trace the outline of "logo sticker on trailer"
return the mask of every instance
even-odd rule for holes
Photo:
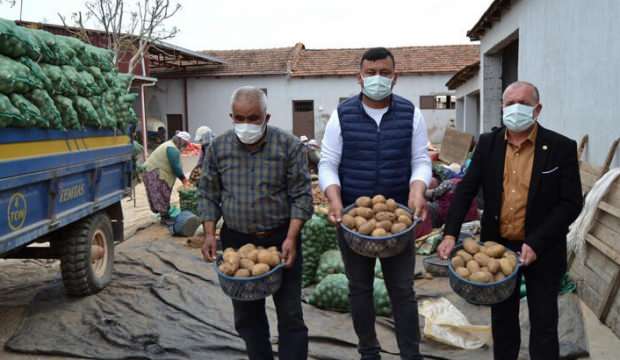
[[[24,224],[26,219],[27,213],[27,203],[26,199],[23,194],[18,192],[13,194],[9,200],[7,212],[8,216],[8,225],[11,230],[17,230],[21,228]]]

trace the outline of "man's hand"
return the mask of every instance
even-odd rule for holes
[[[182,180],[183,186],[186,187],[190,187],[191,185],[190,181],[186,178]]]
[[[446,235],[438,247],[438,253],[441,259],[448,259],[449,256],[455,245],[456,239],[455,237],[450,235]]]
[[[522,246],[522,249],[520,259],[523,265],[527,266],[531,264],[536,261],[537,257],[537,255],[533,249],[528,245],[524,243]]]
[[[414,193],[409,196],[408,207],[414,211],[414,216],[422,220],[426,220],[427,214],[427,202],[424,197]]]
[[[282,256],[285,263],[285,268],[290,268],[292,267],[296,257],[296,239],[287,237],[282,244]]]
[[[342,219],[342,213],[343,207],[342,202],[338,199],[336,199],[329,202],[329,206],[328,219],[331,223],[337,226],[341,223]]]
[[[207,261],[211,262],[215,260],[216,258],[216,251],[217,247],[216,242],[216,236],[212,235],[205,234],[204,243],[204,244],[202,248],[202,252],[203,258]]]

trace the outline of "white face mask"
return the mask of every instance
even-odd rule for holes
[[[249,145],[257,143],[262,137],[265,131],[266,127],[266,122],[262,122],[264,123],[260,125],[245,123],[234,123],[233,128],[236,135],[241,142]]]
[[[534,124],[535,120],[533,117],[534,107],[527,105],[517,103],[503,108],[503,122],[507,129],[516,133],[524,131]]]

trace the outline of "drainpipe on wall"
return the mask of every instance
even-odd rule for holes
[[[155,86],[155,83],[142,83],[141,86],[141,94],[142,126],[143,153],[144,159],[146,161],[148,154],[148,141],[146,121],[145,96],[145,87]]]
[[[188,110],[188,106],[187,87],[187,77],[183,78],[184,84],[184,89],[183,93],[184,101],[184,123],[185,131],[189,132],[189,127]]]

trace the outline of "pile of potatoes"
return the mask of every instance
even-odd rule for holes
[[[412,217],[409,212],[399,207],[394,199],[387,199],[382,195],[377,195],[371,198],[366,196],[356,198],[355,207],[342,217],[342,224],[351,230],[363,235],[368,235],[374,237],[383,237],[402,232],[412,224]]]
[[[276,266],[280,264],[282,260],[281,255],[275,246],[270,247],[266,249],[262,247],[257,247],[253,244],[246,244],[237,250],[230,248],[225,249],[223,256],[223,260],[219,267],[219,271],[229,276],[240,277],[245,277],[258,276],[268,272]]]
[[[464,250],[459,250],[451,260],[452,265],[458,275],[462,278],[473,282],[482,283],[491,283],[498,282],[509,276],[516,270],[517,260],[515,254],[509,251],[502,245],[491,241],[487,241],[482,245],[472,238],[468,238],[463,241]]]

